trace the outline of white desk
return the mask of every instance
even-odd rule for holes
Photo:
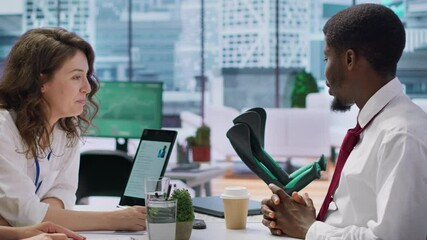
[[[211,180],[218,177],[224,176],[230,164],[217,164],[211,163],[213,164],[201,164],[201,168],[188,171],[166,171],[164,175],[172,179],[177,179],[183,181],[187,185],[195,190],[196,197],[200,197],[202,193],[202,188],[204,188],[206,196],[211,196]]]
[[[204,240],[209,239],[232,240],[246,240],[283,239],[287,240],[296,238],[274,236],[270,234],[269,230],[260,223],[247,223],[246,229],[242,230],[229,230],[225,228],[225,223],[219,222],[206,222],[208,228],[201,230],[193,229],[190,240]],[[94,239],[114,240],[112,239],[123,240],[131,240],[132,238],[136,240],[148,240],[148,233],[144,232],[143,234],[129,235],[121,235],[113,234],[115,235],[103,234],[93,232],[89,234],[85,233],[82,234],[89,240]]]
[[[244,240],[277,239],[283,239],[288,240],[297,238],[286,237],[282,237],[271,235],[268,229],[263,226],[261,222],[251,222],[249,218],[246,229],[240,230],[232,230],[226,229],[225,224],[222,218],[222,221],[209,221],[210,216],[205,221],[208,228],[201,230],[193,229],[190,240],[204,240],[209,239],[232,240]],[[107,234],[100,232],[90,232],[92,233],[83,232],[82,234],[89,240],[93,239],[116,240],[132,240],[130,239],[139,240],[148,240],[148,232],[140,232],[137,234],[125,234],[121,235],[117,234]]]
[[[237,240],[282,239],[288,240],[296,238],[284,237],[280,237],[271,235],[269,230],[261,224],[262,217],[261,215],[253,216],[249,216],[247,220],[247,225],[246,229],[240,230],[232,230],[226,229],[224,219],[210,216],[198,213],[195,213],[196,217],[197,218],[205,220],[207,228],[202,230],[193,229],[190,240],[204,240],[209,239],[232,240]],[[122,234],[110,231],[109,232],[103,231],[93,231],[89,232],[80,232],[89,240],[93,239],[114,240],[149,240],[147,231],[137,232],[129,232]],[[97,211],[104,210],[114,210],[117,203],[112,197],[110,201],[103,204],[89,205],[76,205],[75,210]]]

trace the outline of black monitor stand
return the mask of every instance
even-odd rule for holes
[[[118,138],[114,139],[116,140],[116,150],[122,151],[126,153],[127,155],[128,151],[128,138]]]

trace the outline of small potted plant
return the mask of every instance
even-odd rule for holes
[[[177,200],[177,214],[176,218],[177,222],[176,229],[176,240],[186,240],[190,239],[193,223],[194,218],[195,218],[194,214],[194,210],[191,197],[187,189],[176,189],[172,194],[168,200]]]
[[[307,72],[303,70],[296,73],[294,85],[292,90],[291,103],[291,107],[296,108],[305,108],[306,106],[306,96],[310,93],[319,91],[316,80],[312,74]]]
[[[198,162],[205,162],[210,161],[210,157],[211,153],[210,148],[210,129],[207,125],[203,124],[196,131],[196,132],[195,136],[191,136],[186,139],[187,140],[187,144],[191,147],[193,159],[193,161]]]

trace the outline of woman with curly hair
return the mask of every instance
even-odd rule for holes
[[[86,132],[99,107],[93,98],[99,87],[98,81],[94,74],[94,52],[90,44],[75,34],[61,28],[40,28],[27,31],[15,44],[7,58],[3,75],[0,81],[0,211],[2,225],[26,226],[46,221],[50,221],[75,230],[145,230],[145,208],[140,206],[126,208],[110,212],[87,212],[71,210],[76,200],[75,193],[77,188],[79,164],[79,141],[82,133]]]

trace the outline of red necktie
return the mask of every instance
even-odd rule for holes
[[[342,143],[338,157],[337,162],[333,176],[326,195],[319,212],[317,218],[318,221],[324,221],[329,205],[333,198],[333,195],[338,185],[341,173],[345,163],[347,159],[354,147],[357,143],[359,139],[360,134],[363,130],[357,122],[356,127],[348,130],[346,135]]]

